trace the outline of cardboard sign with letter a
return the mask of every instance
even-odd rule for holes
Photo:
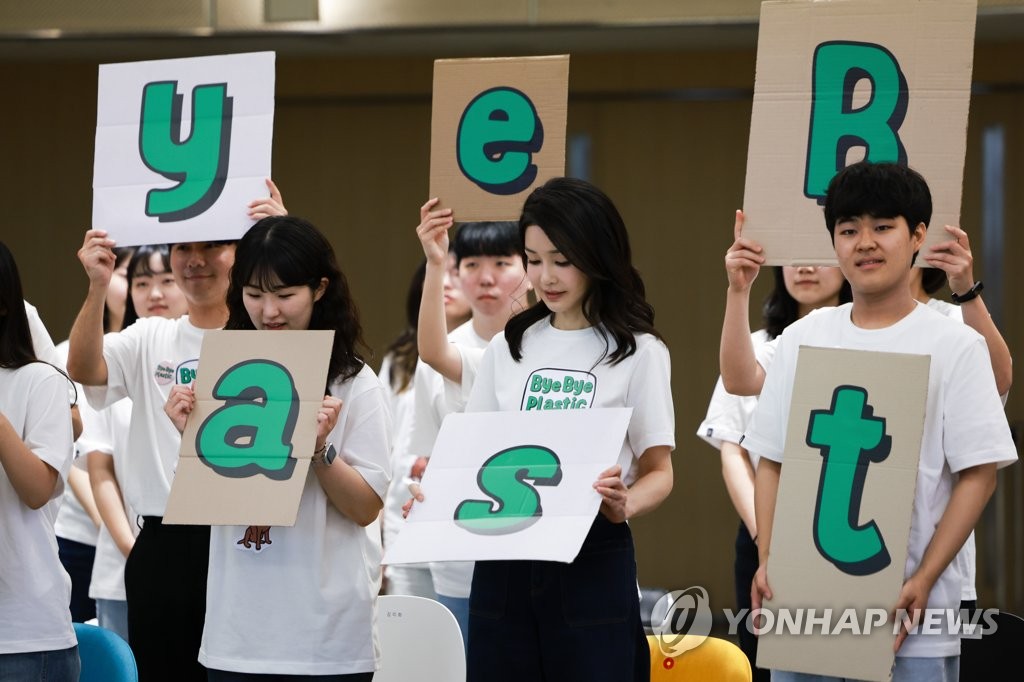
[[[822,204],[829,181],[842,167],[861,160],[900,162],[921,173],[930,186],[934,206],[924,250],[951,239],[944,225],[959,225],[977,7],[977,0],[792,0],[762,2],[744,199],[745,235],[763,244],[768,265],[837,264],[823,217]]]
[[[795,376],[767,569],[773,599],[762,604],[773,615],[759,636],[758,667],[867,680],[888,680],[894,657],[893,611],[903,582],[925,414],[930,356],[801,347]]]
[[[422,482],[424,501],[414,505],[404,525],[383,559],[385,565],[435,561],[463,561],[509,559],[526,559],[570,562],[576,557],[597,513],[602,498],[592,486],[601,472],[615,464],[621,454],[632,408],[603,408],[514,412],[455,413],[445,417]]]
[[[105,230],[121,245],[237,239],[253,224],[246,211],[251,200],[268,195],[265,179],[270,177],[274,105],[274,52],[257,53],[100,65],[93,185],[93,228]]]
[[[564,175],[569,55],[539,57],[436,60],[434,64],[430,174],[430,196],[439,198],[439,208],[453,208],[457,221],[498,220],[518,220],[525,199],[531,190],[551,178]]]
[[[164,518],[167,524],[293,526],[315,445],[317,413],[323,401],[334,332],[329,330],[301,331],[214,331],[204,334],[196,384],[196,402],[183,433],[179,458]]]

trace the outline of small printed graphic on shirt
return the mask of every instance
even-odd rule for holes
[[[198,358],[194,358],[180,363],[175,371],[175,383],[182,385],[190,385],[195,381],[198,367]]]
[[[154,374],[157,384],[162,385],[167,385],[174,382],[176,373],[174,366],[170,361],[158,361]]]
[[[592,406],[596,393],[597,377],[590,372],[556,368],[541,368],[532,372],[525,387],[521,407],[521,411],[572,409],[585,409]]]
[[[271,526],[248,526],[245,531],[242,539],[238,540],[235,545],[236,549],[258,553],[264,551],[272,542],[270,535]]]

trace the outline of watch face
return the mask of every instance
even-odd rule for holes
[[[335,458],[337,453],[335,448],[333,444],[329,444],[329,445],[324,455],[324,461],[327,466],[331,465]]]

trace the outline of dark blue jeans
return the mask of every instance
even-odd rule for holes
[[[95,546],[89,545],[57,536],[60,561],[71,578],[72,585],[70,607],[73,622],[86,622],[96,617],[96,602],[88,596],[96,550]]]
[[[636,567],[632,536],[627,523],[614,524],[598,513],[578,556],[571,564],[541,561],[476,561],[470,603],[468,682],[534,681],[569,682],[576,680],[618,682],[650,679],[649,650],[640,615]]]
[[[0,654],[0,682],[78,682],[80,674],[80,663],[78,646],[63,650],[7,654]]]

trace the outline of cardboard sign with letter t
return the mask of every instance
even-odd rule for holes
[[[317,413],[323,401],[334,332],[329,330],[301,331],[233,331],[218,330],[205,332],[201,349],[195,406],[186,423],[176,470],[164,518],[166,524],[294,526],[315,443]]]
[[[804,347],[800,347],[791,402],[767,568],[773,599],[762,604],[774,616],[771,627],[765,622],[759,638],[757,663],[759,667],[866,680],[888,680],[893,662],[894,628],[890,612],[894,608],[903,582],[924,423],[930,361],[930,356]],[[886,621],[857,632],[867,613],[876,613]],[[826,636],[811,620],[811,608],[818,618],[829,613]],[[856,616],[858,628],[843,628],[841,617],[848,610]],[[801,626],[783,625],[783,613],[804,620]]]
[[[768,265],[837,264],[821,211],[828,183],[839,170],[862,159],[903,163],[922,174],[932,190],[933,213],[924,249],[952,239],[943,226],[959,224],[977,8],[977,0],[789,0],[762,2],[744,200],[746,219],[744,235],[763,244]]]
[[[453,208],[456,221],[497,220],[517,220],[528,192],[551,178],[564,175],[569,56],[436,60],[434,66],[430,176],[430,196],[440,198],[438,208]]]

